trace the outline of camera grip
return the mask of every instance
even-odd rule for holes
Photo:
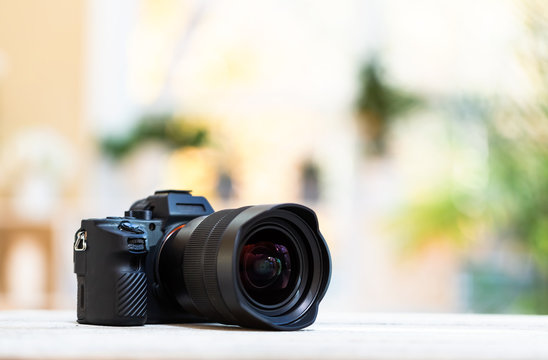
[[[146,240],[146,234],[135,233],[135,228],[131,228],[134,232],[126,231],[127,226],[123,227],[117,222],[108,221],[97,224],[94,219],[82,221],[81,229],[77,232],[74,247],[74,262],[78,288],[77,313],[79,323],[89,324],[133,326],[146,324],[147,318],[147,278],[144,267],[147,251]]]
[[[127,273],[122,273],[117,282],[116,289],[116,293],[117,303],[116,307],[118,316],[126,318],[146,318],[147,311],[147,287],[146,276],[144,272],[125,272]]]

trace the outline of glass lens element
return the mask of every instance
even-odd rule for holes
[[[239,262],[239,274],[241,283],[248,297],[260,307],[268,307],[280,305],[291,297],[299,278],[300,267],[298,254],[294,243],[283,229],[269,226],[254,232],[246,239],[240,253]]]
[[[245,245],[242,251],[241,264],[242,277],[244,281],[244,286],[259,289],[270,287],[272,289],[282,289],[287,287],[291,273],[291,263],[289,253],[286,247],[282,245],[264,241],[258,243]]]

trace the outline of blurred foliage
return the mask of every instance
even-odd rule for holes
[[[141,146],[149,142],[158,142],[172,149],[193,146],[201,146],[206,144],[208,136],[207,130],[203,127],[191,124],[186,120],[182,118],[174,117],[168,114],[148,114],[139,119],[135,126],[125,133],[117,136],[113,136],[102,139],[100,144],[103,152],[107,155],[116,160],[122,159]]]
[[[538,264],[548,271],[548,138],[543,141],[539,139],[533,134],[529,135],[525,132],[511,138],[503,135],[494,128],[489,133],[490,137],[489,142],[490,153],[489,164],[491,184],[489,188],[490,210],[496,223],[504,226],[509,233],[511,238],[522,243],[526,247],[539,259]],[[548,121],[548,113],[544,113],[543,121]]]
[[[355,104],[355,108],[361,125],[363,134],[369,142],[369,152],[375,155],[384,155],[386,152],[386,145],[389,128],[396,119],[405,115],[422,103],[418,96],[407,92],[396,87],[388,83],[384,70],[374,57],[364,65],[360,72],[359,79],[359,89]]]
[[[459,207],[457,198],[454,194],[455,189],[447,188],[434,189],[432,193],[428,196],[421,198],[421,200],[412,201],[403,208],[400,215],[395,220],[392,225],[397,229],[401,229],[404,233],[402,240],[402,251],[408,253],[414,253],[425,247],[430,243],[443,241],[463,247],[466,243],[468,234],[465,229],[473,228],[478,219],[462,211]]]
[[[406,235],[406,249],[416,249],[430,241],[446,241],[466,247],[472,248],[479,243],[490,245],[491,251],[480,259],[466,261],[464,268],[469,305],[472,310],[486,312],[509,312],[548,313],[548,6],[536,1],[524,2],[523,8],[528,37],[527,52],[521,58],[525,69],[530,72],[531,81],[536,91],[527,102],[517,102],[507,98],[502,101],[487,101],[475,98],[451,100],[459,104],[456,108],[449,107],[450,117],[456,120],[449,126],[451,138],[467,137],[465,120],[472,113],[477,127],[481,129],[487,146],[487,158],[483,165],[488,180],[483,188],[474,192],[462,184],[455,182],[441,185],[442,190],[434,191],[431,197],[415,201],[408,205],[397,223]],[[479,211],[471,214],[462,206],[462,202],[475,195]],[[494,248],[504,249],[505,256],[497,258]],[[456,151],[467,141],[455,141],[453,145]]]

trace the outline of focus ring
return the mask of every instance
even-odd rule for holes
[[[224,210],[211,214],[198,225],[190,237],[184,254],[183,263],[183,269],[184,279],[189,295],[200,314],[209,319],[214,319],[218,321],[236,323],[236,319],[232,315],[230,311],[225,304],[219,289],[217,271],[217,260],[221,237],[231,221],[247,207],[231,210]]]

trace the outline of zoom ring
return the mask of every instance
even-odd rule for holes
[[[229,210],[224,210],[211,214],[198,225],[191,235],[184,254],[183,263],[183,269],[184,279],[189,295],[200,314],[206,318],[224,322],[237,323],[224,301],[219,288],[217,272],[217,259],[221,238],[224,232],[232,220],[248,207],[244,207],[239,209]]]

